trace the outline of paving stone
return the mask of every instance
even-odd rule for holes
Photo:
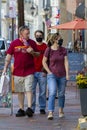
[[[58,116],[58,99],[56,99],[55,104],[54,120],[47,120],[47,115],[48,113],[46,108],[46,115],[42,115],[39,113],[38,100],[36,103],[36,111],[33,117],[32,118],[24,117],[15,117],[15,113],[17,112],[18,108],[18,104],[17,95],[15,94],[13,94],[13,114],[14,115],[10,116],[10,110],[6,108],[4,109],[0,109],[0,130],[76,130],[78,124],[78,120],[81,116],[80,104],[79,95],[79,91],[77,91],[78,97],[76,97],[76,88],[74,87],[67,87],[66,92],[66,101],[64,110],[65,116],[64,118],[60,119]],[[25,110],[27,106],[27,101],[25,97]],[[37,92],[37,100],[38,98],[38,90]],[[48,100],[47,103],[48,105]]]

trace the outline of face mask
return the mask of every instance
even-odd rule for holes
[[[25,46],[28,46],[29,44],[26,39],[22,37],[21,40]]]
[[[63,39],[59,39],[58,41],[58,45],[61,46],[62,46],[63,42]]]
[[[39,38],[36,38],[37,43],[38,42],[42,42],[42,38],[41,37],[37,37]]]

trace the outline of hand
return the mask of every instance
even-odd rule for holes
[[[49,70],[48,74],[52,74],[51,70],[50,72]]]
[[[69,80],[70,79],[69,75],[66,75],[66,80]]]
[[[33,50],[34,51],[32,47],[29,47],[25,50],[29,53],[32,54]]]
[[[7,69],[5,67],[2,72],[3,75],[5,75],[7,71]]]
[[[45,77],[47,76],[47,74],[43,72],[42,71],[42,76]]]

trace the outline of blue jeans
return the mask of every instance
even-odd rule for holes
[[[34,75],[34,80],[32,88],[33,95],[32,108],[35,113],[36,101],[36,88],[38,83],[39,91],[39,96],[38,101],[39,99],[39,107],[40,109],[44,109],[45,111],[46,105],[46,92],[47,80],[47,76],[45,76],[47,75],[43,76],[43,72],[36,72]]]
[[[48,107],[48,111],[54,111],[55,105],[55,98],[57,90],[58,88],[58,102],[59,108],[64,108],[65,100],[65,92],[66,82],[66,78],[64,77],[59,78],[53,74],[48,74],[47,76],[48,90],[49,94]]]

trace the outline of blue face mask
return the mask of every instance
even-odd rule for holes
[[[59,39],[58,41],[58,45],[61,46],[62,46],[63,42],[63,39]]]

